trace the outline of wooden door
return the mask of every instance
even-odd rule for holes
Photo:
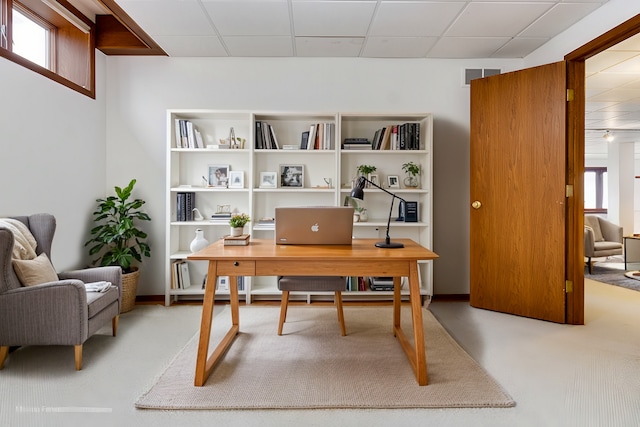
[[[561,62],[471,81],[470,237],[470,299],[471,306],[560,323],[565,323],[565,242],[566,206],[566,123],[567,85],[566,62]]]

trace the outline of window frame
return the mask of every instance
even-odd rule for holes
[[[588,208],[584,207],[584,212],[586,213],[605,214],[609,211],[607,209],[602,207],[604,194],[603,174],[608,172],[606,167],[585,167],[584,173],[591,172],[596,173],[596,193],[595,197],[596,201],[596,208]]]
[[[47,6],[40,0],[15,0],[15,2],[28,10],[34,16],[45,22],[49,23],[56,29],[50,52],[50,69],[39,65],[15,53],[10,49],[12,37],[12,25],[14,0],[5,0],[0,0],[0,25],[4,25],[6,37],[0,36],[0,56],[44,76],[86,96],[95,99],[95,24],[81,13],[66,0],[54,0],[61,6],[85,23],[89,28],[89,32],[85,33],[77,28],[63,16]]]

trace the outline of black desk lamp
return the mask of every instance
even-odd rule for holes
[[[406,200],[403,199],[395,194],[390,192],[369,180],[365,176],[360,176],[355,186],[350,193],[350,197],[361,200],[364,200],[364,188],[367,182],[379,189],[392,196],[392,200],[387,224],[385,241],[377,242],[374,246],[381,248],[403,248],[404,244],[397,242],[391,242],[389,234],[391,217],[393,212],[393,207],[394,199],[397,198],[406,203]]]

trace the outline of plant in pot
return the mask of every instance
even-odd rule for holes
[[[404,181],[406,187],[419,187],[419,178],[421,171],[420,165],[415,164],[415,163],[411,161],[403,164],[402,167],[403,171],[407,174],[407,176]]]
[[[358,165],[357,167],[357,171],[359,175],[359,176],[363,176],[368,179],[369,179],[369,175],[377,170],[377,167],[372,165]],[[367,189],[369,187],[369,183],[367,181],[366,185]],[[355,180],[354,183],[355,185]]]
[[[115,187],[115,196],[111,195],[105,198],[97,199],[98,204],[97,209],[93,212],[94,220],[97,225],[90,230],[91,239],[86,242],[84,246],[90,246],[89,252],[90,256],[98,255],[98,258],[92,260],[92,265],[107,266],[120,266],[123,272],[122,285],[123,294],[121,312],[126,312],[131,310],[135,304],[135,298],[137,289],[138,267],[134,266],[134,262],[142,263],[142,256],[150,257],[150,247],[145,240],[148,236],[144,231],[138,228],[138,221],[151,221],[150,216],[139,209],[147,202],[140,199],[129,200],[136,181],[134,178],[125,188]]]
[[[244,213],[239,214],[233,214],[229,220],[229,224],[231,228],[231,236],[239,236],[243,234],[244,227],[250,220],[250,216]]]

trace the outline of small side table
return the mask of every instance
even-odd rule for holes
[[[640,235],[631,235],[629,236],[623,236],[624,254],[624,265],[625,271],[629,269],[627,269],[627,264],[632,261],[628,261],[628,242],[633,242],[632,246],[635,245],[639,245],[640,243]],[[640,263],[640,260],[636,261],[636,262]]]

